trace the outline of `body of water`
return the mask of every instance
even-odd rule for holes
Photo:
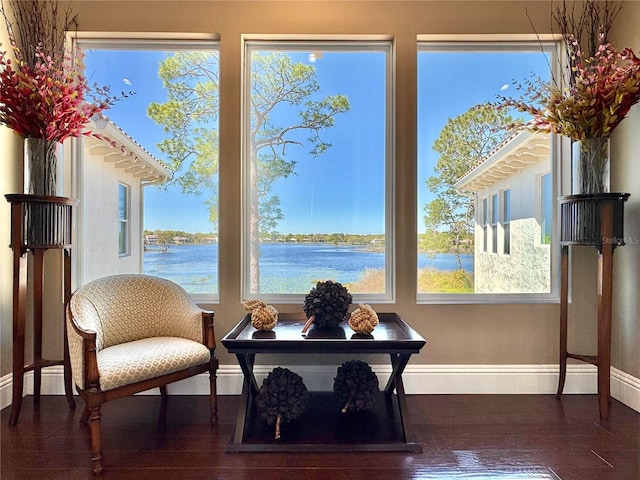
[[[338,246],[322,243],[315,244],[303,243],[266,243],[261,245],[260,273],[261,291],[265,293],[307,293],[317,281],[330,279],[344,283],[352,283],[358,280],[365,269],[384,270],[384,254],[353,246]],[[205,244],[203,245],[172,245],[167,253],[151,250],[144,252],[144,273],[159,276],[172,280],[181,285],[191,293],[217,293],[218,244]],[[454,270],[458,269],[456,255],[444,254],[429,255],[421,253],[418,257],[418,269],[429,268],[440,270]],[[473,255],[462,255],[462,267],[469,272],[473,272]]]

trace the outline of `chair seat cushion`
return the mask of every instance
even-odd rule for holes
[[[101,390],[106,391],[122,386],[182,370],[194,366],[209,362],[211,354],[208,348],[203,344],[183,338],[175,337],[152,337],[112,346],[97,352],[97,359]]]

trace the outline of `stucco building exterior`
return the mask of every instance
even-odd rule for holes
[[[548,293],[551,288],[551,264],[550,260],[553,213],[551,193],[550,157],[549,136],[539,133],[520,132],[506,140],[490,155],[476,165],[455,184],[460,193],[473,195],[475,206],[474,285],[476,293]]]

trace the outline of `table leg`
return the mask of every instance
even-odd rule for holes
[[[25,365],[24,360],[25,336],[26,310],[27,266],[27,253],[21,254],[18,248],[14,252],[13,304],[14,305],[13,316],[13,362],[12,391],[12,402],[11,411],[9,419],[9,425],[16,425],[21,409],[23,394],[24,370]]]
[[[561,271],[560,294],[560,328],[559,351],[559,380],[556,398],[559,399],[563,392],[566,378],[567,362],[567,345],[568,323],[568,246],[564,245],[561,248]]]
[[[64,254],[64,298],[63,327],[63,352],[64,382],[65,394],[69,408],[72,410],[76,407],[75,401],[73,395],[73,388],[72,375],[69,352],[68,339],[66,320],[66,308],[71,296],[71,253],[70,249],[65,249]]]
[[[384,390],[385,394],[389,394],[393,393],[394,388],[397,388],[396,384],[396,380],[401,376],[410,358],[410,354],[390,354],[391,361],[392,367],[392,371],[386,386]]]
[[[249,380],[252,391],[252,393],[256,393],[259,391],[259,387],[253,373],[253,368],[255,360],[255,354],[236,354],[240,366],[243,373],[244,378]]]
[[[33,255],[34,261],[33,290],[33,379],[34,385],[33,400],[36,405],[40,403],[41,386],[42,358],[43,316],[43,295],[44,273],[44,249],[34,249]]]
[[[609,416],[610,405],[611,401],[610,394],[611,337],[612,285],[612,244],[602,244],[602,253],[598,258],[598,303],[597,301],[598,315],[597,368],[598,384],[598,393],[599,415],[602,420],[607,420]]]

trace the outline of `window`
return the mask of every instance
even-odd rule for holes
[[[120,183],[118,190],[118,220],[119,224],[118,245],[118,252],[120,256],[124,256],[129,255],[130,249],[129,247],[130,243],[129,217],[130,213],[130,199],[129,188],[127,185]]]
[[[511,240],[510,225],[510,219],[511,215],[510,211],[511,207],[510,190],[506,190],[502,192],[502,216],[503,238],[503,253],[506,255],[510,253],[510,244]]]
[[[91,83],[110,86],[113,94],[121,91],[133,93],[117,102],[106,112],[108,119],[96,125],[99,133],[116,142],[120,148],[110,149],[91,138],[84,140],[83,161],[78,163],[82,170],[80,191],[91,192],[102,183],[101,179],[114,178],[128,186],[127,199],[131,206],[126,219],[121,219],[121,242],[125,220],[129,231],[128,246],[121,243],[118,249],[129,248],[132,261],[125,266],[121,265],[119,271],[142,272],[170,279],[184,287],[196,300],[216,301],[218,293],[218,148],[219,84],[218,43],[212,40],[184,39],[168,40],[85,38],[80,33],[76,43],[84,50],[86,74]],[[103,215],[105,206],[99,202],[88,202],[81,198],[80,204],[84,204],[83,221],[87,224]],[[85,233],[87,251],[107,251],[99,247],[106,239]],[[90,262],[94,269],[109,268],[109,258],[98,262]],[[85,272],[86,279],[108,271]]]
[[[498,195],[496,194],[491,196],[491,226],[492,246],[491,253],[497,253],[498,235],[498,199]]]
[[[488,252],[488,233],[487,229],[488,221],[488,198],[483,198],[482,201],[481,215],[482,215],[481,225],[482,229],[482,252]]]
[[[540,241],[542,244],[547,245],[551,243],[552,233],[552,208],[553,208],[551,179],[551,175],[548,173],[540,176],[540,230],[541,234]]]
[[[389,301],[393,296],[392,233],[392,131],[391,112],[392,84],[391,41],[267,41],[245,38],[243,110],[244,206],[243,298],[269,298],[273,301],[298,303],[320,280],[334,280],[346,286],[355,299]]]
[[[554,65],[555,44],[542,41],[441,41],[437,36],[421,35],[418,39],[418,130],[417,187],[418,267],[417,298],[419,302],[482,302],[547,301],[553,297],[551,251],[539,248],[535,179],[543,172],[551,172],[554,139],[544,135],[513,131],[509,126],[522,113],[496,109],[497,95],[520,96],[513,86],[514,81],[524,84],[534,75],[544,79],[551,78],[550,66]],[[510,201],[518,197],[517,205]]]

